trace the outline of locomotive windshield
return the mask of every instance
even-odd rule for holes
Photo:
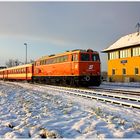
[[[92,54],[92,61],[99,61],[100,59],[99,60],[99,55],[97,54]]]
[[[100,61],[99,55],[97,54],[92,54],[94,53],[90,54],[86,53],[81,53],[81,59],[79,60],[84,61]]]
[[[90,55],[85,53],[82,53],[81,56],[81,61],[90,61]]]

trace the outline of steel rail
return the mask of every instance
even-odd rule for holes
[[[123,94],[134,95],[140,96],[140,92],[139,91],[135,91],[127,90],[128,91],[121,89],[123,90],[117,89],[112,89],[106,88],[102,88],[98,87],[100,88],[96,87],[98,88],[89,88],[94,90],[96,91],[100,91],[104,92],[102,91],[106,92],[110,92]]]
[[[108,97],[118,98],[123,99],[134,101],[140,102],[140,97],[138,96],[134,96],[130,95],[132,96],[128,96],[121,94],[115,94],[111,92],[112,93],[105,92],[101,92],[90,90],[84,89],[80,89],[72,88],[64,87],[50,86],[53,87],[61,89],[64,89],[72,91],[78,92],[82,93],[80,92],[86,93],[100,95]]]
[[[128,97],[123,96],[123,98],[120,98],[120,97],[116,95],[114,96],[110,96],[110,95],[105,97],[105,96],[102,95],[107,93],[95,93],[92,91],[88,91],[82,90],[83,93],[82,94],[78,88],[77,92],[76,90],[68,90],[69,88],[62,87],[52,86],[44,86],[48,89],[50,89],[55,91],[62,92],[75,95],[88,98],[93,99],[99,100],[101,101],[108,102],[121,105],[131,107],[140,109],[140,98]],[[124,100],[124,99],[128,99],[129,100]],[[114,98],[111,98],[112,97]],[[115,98],[116,97],[118,98]]]
[[[123,86],[121,83],[117,84],[109,84],[111,83],[107,84],[109,83],[103,83],[102,81],[102,85],[116,87],[127,87],[136,88],[140,88],[140,83],[138,83],[135,85],[131,85],[129,84],[130,85],[126,84],[128,85],[123,84]]]
[[[97,100],[101,101],[108,102],[115,104],[117,104],[130,107],[136,108],[140,109],[140,98],[138,97],[133,97],[128,96],[128,97],[121,95],[109,93],[101,92],[96,92],[91,90],[81,89],[71,88],[65,87],[51,86],[53,85],[32,84],[40,87],[44,86],[43,87],[43,89],[46,88],[48,90],[56,91],[70,94],[83,97]],[[20,83],[16,83],[17,86],[17,84],[19,85],[23,87],[25,87]]]

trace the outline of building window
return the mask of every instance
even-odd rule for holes
[[[122,70],[122,74],[125,75],[126,75],[126,69],[124,67]]]
[[[115,75],[115,69],[112,69],[112,75]]]
[[[132,51],[132,55],[135,56],[140,56],[140,47],[136,47],[138,48],[133,48]]]
[[[120,58],[132,57],[131,56],[131,49],[124,49],[126,50],[121,50],[120,53]]]
[[[115,52],[110,52],[109,54],[109,58],[110,60],[114,59],[118,59],[119,57],[119,52],[117,51],[113,51]]]
[[[137,75],[139,74],[139,69],[137,68],[136,67],[134,71],[136,76]]]

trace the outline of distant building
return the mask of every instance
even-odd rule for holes
[[[114,82],[124,82],[139,81],[140,83],[140,33],[138,32],[136,32],[122,37],[109,47],[108,48],[103,50],[102,52],[104,52],[108,53],[108,80]]]
[[[5,66],[0,66],[0,69],[4,69],[8,67]]]

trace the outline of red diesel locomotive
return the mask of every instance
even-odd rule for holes
[[[98,52],[89,49],[87,50],[74,50],[59,54],[47,56],[45,56],[35,61],[34,64],[30,64],[21,66],[14,67],[6,69],[0,70],[0,79],[17,80],[24,80],[49,84],[60,85],[82,86],[93,86],[91,85],[99,86],[101,82],[100,73],[101,75],[100,68],[100,60]],[[17,69],[21,68],[21,70],[23,66],[25,70],[23,71],[22,76],[19,74],[20,70],[15,71],[14,75],[10,75],[10,69]]]

